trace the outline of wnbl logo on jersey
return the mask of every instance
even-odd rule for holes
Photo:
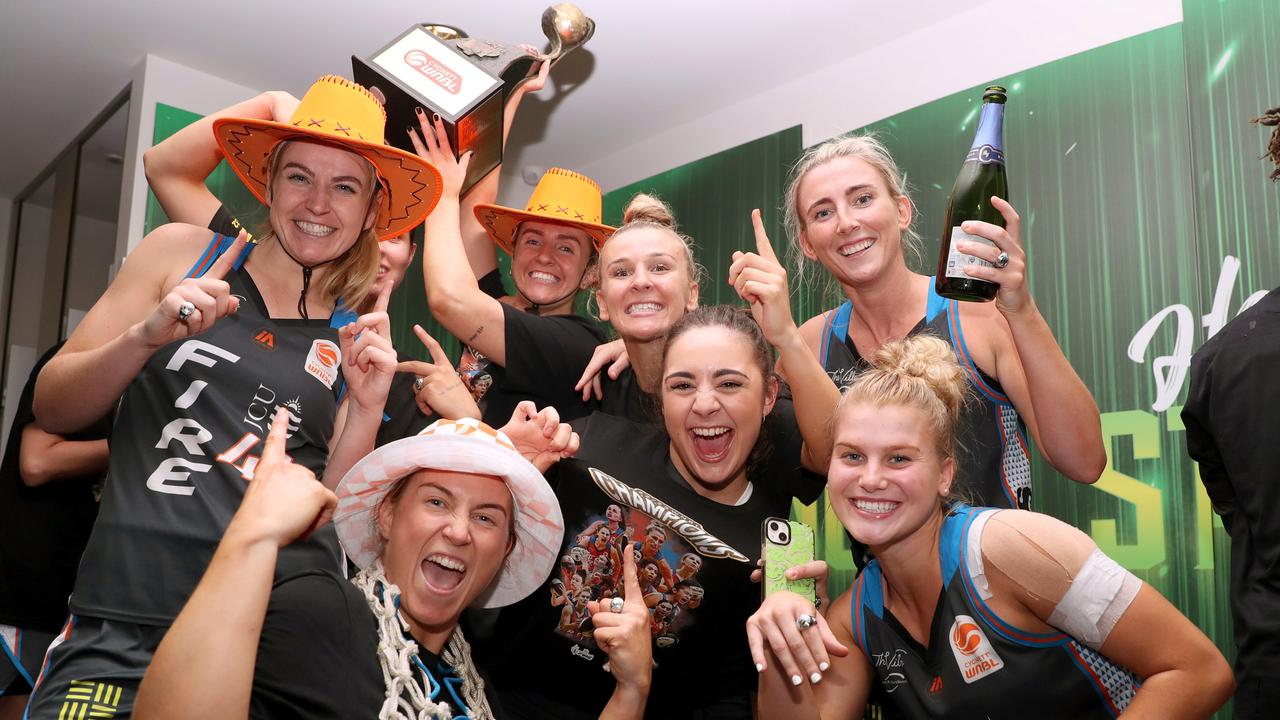
[[[305,371],[323,383],[326,388],[331,388],[337,379],[341,360],[341,352],[336,344],[327,340],[315,339],[304,364]]]
[[[972,683],[1003,668],[1004,664],[976,621],[972,617],[965,615],[957,615],[949,632],[950,645],[966,685]]]

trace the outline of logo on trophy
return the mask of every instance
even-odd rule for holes
[[[509,94],[528,78],[529,70],[538,59],[522,47],[473,38],[449,25],[422,24],[410,28],[367,59],[352,56],[354,80],[384,97],[389,128],[419,127],[415,109],[419,107],[441,116],[452,147],[459,156],[468,150],[473,153],[463,188],[464,192],[502,162],[503,108]],[[544,58],[553,64],[592,37],[596,24],[573,4],[563,3],[545,9],[540,24],[550,46]],[[402,132],[388,132],[388,139],[393,145],[409,152],[415,152],[407,135]]]

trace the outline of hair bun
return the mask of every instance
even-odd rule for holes
[[[968,384],[964,372],[957,362],[952,348],[946,341],[931,335],[915,335],[904,339],[885,343],[875,353],[872,360],[875,367],[888,374],[923,380],[941,401],[953,419],[957,417],[965,401]]]
[[[657,197],[643,193],[638,193],[628,203],[623,212],[623,225],[630,224],[634,222],[642,222],[655,224],[674,229],[675,225],[675,218],[669,206]]]

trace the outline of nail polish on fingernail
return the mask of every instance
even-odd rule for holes
[[[828,662],[823,662],[819,664],[819,669],[824,672],[828,670],[830,666]]]
[[[821,681],[822,677],[820,673],[815,672],[811,674],[810,679],[811,684],[817,684]]]
[[[425,115],[425,112],[423,108],[419,106],[415,108],[415,111],[417,115],[421,116]]]
[[[755,667],[758,673],[763,672],[764,670],[764,664],[762,663],[757,663],[756,662]]]
[[[440,115],[437,113],[433,113],[433,120],[438,121],[440,120]]]
[[[794,686],[798,686],[802,683],[802,679],[800,675],[793,675],[791,678],[792,683]]]

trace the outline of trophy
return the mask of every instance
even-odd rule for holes
[[[594,34],[595,23],[573,4],[561,3],[544,10],[540,25],[551,47],[544,56],[532,56],[526,49],[473,38],[451,26],[426,24],[413,26],[367,59],[352,56],[354,80],[384,99],[388,129],[387,136],[391,144],[411,153],[415,151],[407,134],[399,129],[420,126],[414,109],[420,108],[440,115],[452,148],[458,156],[468,151],[473,153],[463,187],[464,192],[502,162],[504,104],[511,92],[528,79],[528,74],[534,62],[541,59],[555,64],[569,52],[582,45]]]

